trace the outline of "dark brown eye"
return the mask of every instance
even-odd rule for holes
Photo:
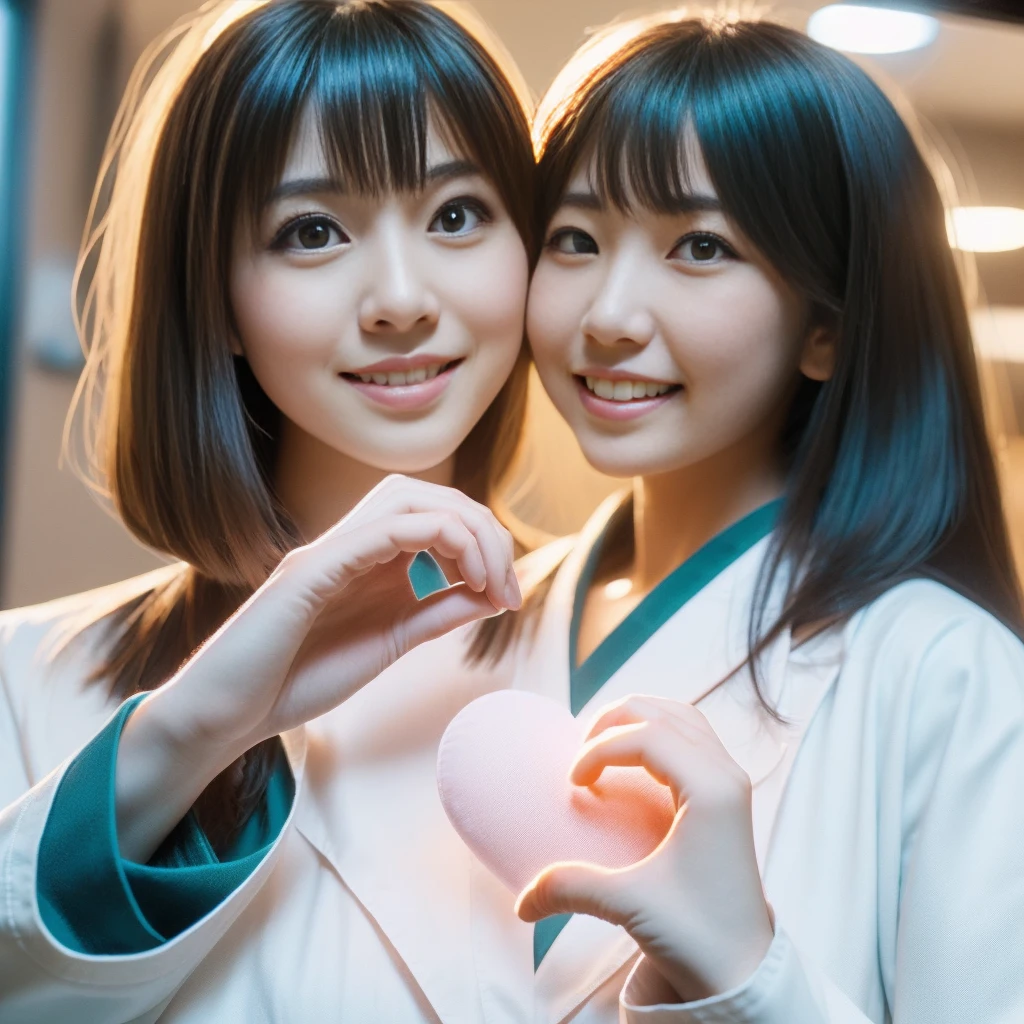
[[[692,239],[690,243],[690,256],[694,261],[703,262],[713,260],[718,253],[720,248],[719,244],[715,239],[705,236]]]
[[[456,233],[460,231],[465,227],[467,219],[465,207],[451,205],[444,208],[439,217],[439,225],[442,231],[446,233]]]
[[[297,239],[301,248],[308,249],[317,249],[326,247],[330,241],[330,227],[322,221],[311,221],[300,226],[296,233]]]
[[[558,252],[569,255],[591,255],[599,253],[596,241],[587,233],[578,229],[567,228],[555,232],[547,244],[552,249]]]
[[[691,264],[702,263],[710,264],[737,258],[735,252],[727,242],[711,232],[695,232],[680,238],[669,257]]]
[[[488,222],[489,216],[483,206],[474,200],[466,199],[457,199],[444,204],[436,214],[428,229],[431,232],[453,236],[468,235],[482,224]]]
[[[336,222],[323,215],[308,215],[292,221],[282,229],[271,245],[271,249],[311,252],[315,252],[347,243],[351,240]]]

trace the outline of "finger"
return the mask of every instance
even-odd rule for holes
[[[588,741],[607,729],[646,722],[660,718],[662,714],[661,709],[649,698],[643,695],[631,694],[607,705],[599,711],[590,726],[584,738]]]
[[[569,913],[582,913],[622,925],[628,916],[622,907],[624,891],[623,873],[588,864],[573,862],[551,865],[534,878],[517,898],[514,910],[523,921],[534,922],[556,914]]]
[[[647,721],[668,721],[711,733],[712,729],[703,713],[691,704],[686,702],[644,694],[632,694],[615,701],[599,711],[583,739],[588,740],[609,728]]]
[[[488,570],[476,536],[466,523],[453,512],[436,511],[395,516],[381,524],[387,529],[383,542],[377,540],[378,530],[366,526],[372,542],[380,545],[374,548],[369,567],[381,561],[375,553],[388,554],[388,542],[394,547],[395,553],[433,549],[443,556],[455,562],[460,575],[470,589],[481,593],[487,586]]]
[[[463,585],[458,585],[432,595],[419,602],[404,624],[404,637],[403,652],[430,640],[434,639],[471,622],[500,614],[503,609],[496,608],[484,593],[480,594],[473,592]]]
[[[570,769],[570,781],[577,785],[594,785],[606,767],[643,767],[657,781],[672,788],[674,793],[681,794],[686,787],[687,766],[692,759],[690,746],[680,734],[661,723],[642,722],[634,724],[612,727],[586,743]]]
[[[475,501],[457,489],[399,476],[393,474],[379,485],[336,526],[341,533],[387,515],[401,515],[447,510],[457,516],[475,536],[485,568],[486,585],[493,604],[518,607],[521,600],[518,584],[514,577],[514,541],[509,532],[498,520],[487,506]]]
[[[507,531],[490,511],[478,505],[474,509],[460,510],[458,513],[476,538],[484,561],[487,579],[487,591],[492,603],[512,607],[518,593],[518,585],[511,585],[514,580],[511,539]]]
[[[282,578],[310,591],[322,602],[334,596],[354,579],[378,565],[391,561],[400,555],[431,549],[455,561],[462,577],[470,588],[478,592],[483,591],[486,584],[486,570],[474,535],[457,516],[447,511],[430,512],[382,517],[352,530],[327,536],[288,555],[282,564]]]

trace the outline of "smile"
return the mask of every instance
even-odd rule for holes
[[[587,412],[600,419],[618,421],[635,419],[643,416],[670,401],[683,390],[682,385],[656,381],[632,379],[617,379],[588,375],[575,375],[581,403]]]
[[[640,399],[657,397],[678,388],[679,385],[638,380],[614,380],[591,376],[582,377],[587,389],[602,399],[623,402]]]
[[[463,359],[444,362],[434,362],[403,370],[381,368],[365,372],[342,372],[338,376],[374,403],[398,411],[415,411],[430,405],[446,390]]]
[[[390,387],[401,387],[422,383],[435,378],[452,367],[456,361],[452,361],[420,367],[406,371],[393,371],[383,372],[342,374],[345,378],[357,379],[364,383]]]

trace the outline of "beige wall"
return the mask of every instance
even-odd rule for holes
[[[0,604],[14,607],[120,579],[158,564],[156,557],[138,546],[67,470],[58,470],[61,430],[73,387],[72,379],[38,369],[22,352],[17,373]],[[96,159],[96,139],[89,129],[94,108],[95,46],[104,12],[120,4],[124,17],[124,51],[134,59],[148,39],[193,6],[185,0],[41,0],[37,38],[38,57],[33,86],[34,108],[27,235],[29,264],[43,257],[73,257],[77,248]],[[540,93],[568,54],[582,40],[585,27],[607,21],[623,10],[624,0],[477,0],[476,7],[499,33],[535,92]],[[529,444],[530,474],[518,482],[519,509],[553,532],[569,531],[612,485],[586,468],[567,429],[544,400],[535,403],[532,436],[545,442]],[[961,122],[941,129],[973,163],[981,201],[1023,203],[1020,168],[1024,153],[1024,130]],[[1024,306],[1024,253],[983,258],[981,268],[991,300]],[[541,510],[537,493],[557,480],[559,499]],[[794,0],[783,6],[799,24],[801,12],[818,5],[811,0]],[[1014,514],[1024,515],[1024,488],[1012,489]],[[630,10],[652,9],[662,4],[628,4]]]
[[[9,606],[31,603],[114,580],[158,564],[153,556],[136,545],[69,472],[57,470],[62,427],[75,382],[67,376],[46,372],[33,365],[21,346],[13,392],[14,408],[3,549],[2,604]],[[88,85],[95,78],[94,53],[106,0],[48,0],[39,5],[36,64],[31,85],[33,97],[27,231],[28,269],[43,258],[74,258],[90,193],[95,144],[91,136],[93,97]]]

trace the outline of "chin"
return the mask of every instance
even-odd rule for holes
[[[380,458],[367,456],[365,460],[385,472],[412,476],[429,471],[443,463],[454,455],[454,450],[445,450],[437,452],[412,452],[398,453],[394,452],[382,453]]]
[[[679,453],[644,451],[636,438],[623,438],[610,441],[606,438],[590,440],[578,438],[582,452],[587,461],[595,470],[609,477],[621,479],[655,475],[677,469],[687,461],[681,458]]]

